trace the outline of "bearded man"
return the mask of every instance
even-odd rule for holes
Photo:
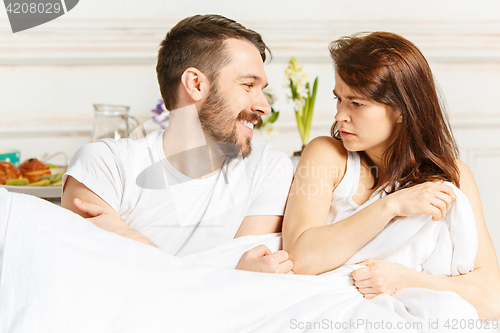
[[[180,21],[166,36],[161,45],[158,56],[157,72],[160,89],[166,108],[171,110],[168,129],[151,133],[138,140],[125,139],[117,140],[106,139],[85,145],[75,154],[65,175],[62,206],[86,218],[100,228],[159,248],[173,255],[182,256],[206,250],[237,237],[280,232],[283,212],[293,173],[290,160],[285,154],[268,145],[251,143],[253,128],[262,122],[261,116],[269,114],[271,109],[262,90],[268,85],[264,67],[267,47],[259,34],[230,19],[217,15],[197,15]],[[292,264],[284,250],[272,253],[263,244],[243,254],[237,269],[265,272],[291,273]]]

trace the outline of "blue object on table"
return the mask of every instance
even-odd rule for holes
[[[20,152],[19,150],[15,150],[11,149],[9,150],[0,150],[0,161],[5,161],[13,163],[16,167],[18,167],[20,163]]]

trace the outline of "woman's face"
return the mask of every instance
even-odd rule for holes
[[[398,135],[398,126],[402,121],[402,117],[399,111],[384,104],[378,103],[372,100],[368,100],[353,91],[336,74],[336,80],[335,87],[333,92],[337,99],[337,113],[335,117],[339,124],[338,129],[343,139],[343,144],[346,149],[350,151],[365,151],[372,160],[380,159],[385,151]]]

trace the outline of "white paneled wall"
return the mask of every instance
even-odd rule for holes
[[[496,212],[497,190],[500,186],[500,104],[496,102],[500,84],[500,2],[496,0],[467,1],[463,0],[423,1],[372,0],[298,1],[267,1],[259,0],[243,3],[220,0],[214,1],[176,1],[152,0],[139,2],[130,0],[84,0],[70,12],[61,18],[25,32],[11,34],[5,11],[0,11],[0,142],[0,148],[20,148],[24,159],[62,150],[71,156],[77,148],[89,140],[92,123],[92,103],[104,103],[130,105],[132,114],[145,122],[160,96],[156,80],[155,63],[158,44],[170,27],[183,17],[198,13],[219,13],[231,17],[260,32],[273,52],[274,61],[266,65],[270,86],[278,98],[275,108],[281,111],[272,143],[289,154],[300,148],[300,140],[283,84],[283,72],[291,55],[297,57],[310,77],[319,76],[319,89],[313,122],[312,136],[327,135],[334,116],[334,105],[331,93],[334,82],[327,46],[330,41],[344,35],[362,31],[386,30],[398,33],[415,42],[427,57],[445,96],[452,125],[464,160],[474,173],[481,193],[487,224],[500,255],[500,214]],[[263,140],[257,132],[256,139]]]

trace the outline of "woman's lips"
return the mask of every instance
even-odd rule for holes
[[[355,134],[345,131],[341,130],[339,131],[341,136],[341,137],[345,139],[345,138],[349,138],[355,136]]]

